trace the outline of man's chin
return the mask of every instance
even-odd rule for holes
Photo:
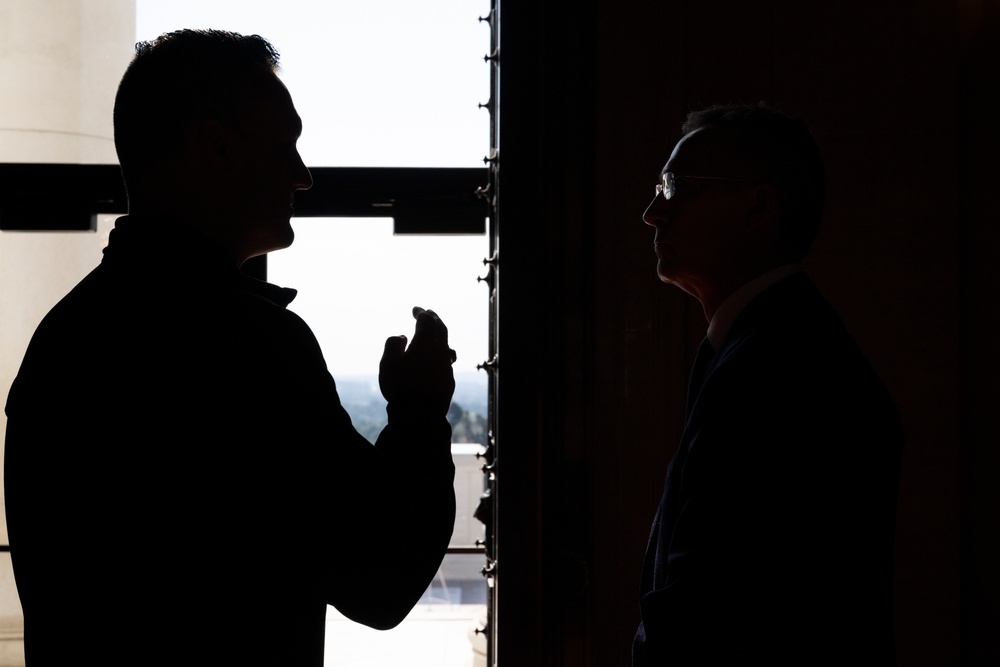
[[[668,271],[658,268],[657,274],[661,282],[668,285],[673,285],[686,292],[689,290],[686,287],[686,281],[679,277],[677,273]]]
[[[657,274],[662,283],[673,284],[673,279],[670,273],[662,260],[657,264]]]
[[[269,251],[279,250],[291,246],[294,241],[295,235],[294,231],[289,220],[279,227],[274,230],[267,240],[271,246]]]
[[[258,256],[287,248],[292,245],[294,238],[294,232],[289,225],[286,230],[279,234],[272,234],[262,238],[257,239],[257,242],[253,244],[250,257]]]
[[[286,232],[275,249],[282,249],[290,247],[293,243],[295,238],[295,233],[291,226],[289,225]]]

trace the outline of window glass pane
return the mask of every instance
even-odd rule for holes
[[[136,0],[137,34],[141,41],[178,28],[218,28],[266,37],[281,52],[282,78],[291,93],[304,125],[299,150],[308,166],[395,167],[480,167],[489,147],[489,113],[477,105],[489,101],[489,70],[483,59],[489,48],[489,27],[477,19],[489,12],[488,0],[434,0],[426,3],[409,0],[282,0]]]
[[[449,327],[450,344],[458,353],[454,371],[479,376],[475,366],[486,357],[487,288],[475,279],[485,273],[482,261],[489,254],[486,235],[394,235],[390,218],[344,219],[292,218],[295,240],[291,247],[268,254],[268,280],[299,290],[290,308],[301,315],[314,330],[323,345],[328,365],[335,377],[375,374],[387,335],[413,334],[412,306],[434,309],[448,325],[461,318],[463,325]]]
[[[427,3],[402,0],[283,0],[117,0],[105,2],[69,3],[56,0],[5,0],[0,36],[5,46],[0,63],[0,162],[55,162],[116,163],[111,116],[116,86],[133,52],[134,43],[178,28],[217,28],[264,35],[281,51],[282,75],[305,122],[300,152],[309,166],[377,166],[474,167],[488,152],[488,113],[477,105],[489,101],[489,72],[483,58],[489,47],[489,26],[477,19],[489,12],[488,0],[436,0]]]
[[[486,440],[487,375],[475,367],[487,357],[488,290],[477,278],[485,272],[482,261],[488,254],[487,236],[393,236],[391,219],[292,219],[296,237],[292,247],[268,255],[268,280],[299,291],[289,308],[299,314],[316,334],[344,405],[358,430],[373,442],[386,422],[385,403],[378,388],[378,366],[387,336],[414,333],[413,305],[435,310],[449,328],[449,343],[459,357],[455,363],[456,390],[449,419],[452,423],[459,509],[453,546],[472,546],[481,535],[481,525],[470,516],[483,490],[481,467],[475,455]]]

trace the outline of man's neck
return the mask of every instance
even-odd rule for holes
[[[801,270],[800,263],[791,263],[768,270],[749,281],[736,290],[722,302],[709,318],[709,325],[707,335],[712,345],[717,349],[721,346],[731,326],[742,311],[755,297],[772,285]]]
[[[233,235],[227,233],[213,216],[207,215],[196,206],[189,209],[180,210],[171,203],[166,203],[159,207],[154,205],[136,206],[130,202],[129,217],[136,219],[154,221],[175,229],[180,236],[195,234],[214,246],[238,268],[248,259],[234,246]]]

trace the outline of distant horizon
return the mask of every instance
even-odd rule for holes
[[[472,383],[479,383],[486,384],[488,379],[488,375],[486,371],[481,371],[475,370],[473,371],[463,370],[453,372],[457,382],[460,377],[467,382]],[[373,373],[331,373],[335,380],[346,379],[364,379],[377,378],[378,374],[377,370]]]

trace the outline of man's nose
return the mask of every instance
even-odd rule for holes
[[[648,225],[653,226],[664,219],[664,211],[668,202],[660,193],[657,193],[645,210],[642,216],[643,221]]]
[[[293,184],[296,190],[307,190],[311,188],[313,184],[311,173],[302,160],[301,157],[297,156],[297,164],[295,170]]]
[[[309,190],[313,185],[313,180],[310,172],[307,168],[303,168],[303,177],[299,179],[296,184],[297,190]]]

